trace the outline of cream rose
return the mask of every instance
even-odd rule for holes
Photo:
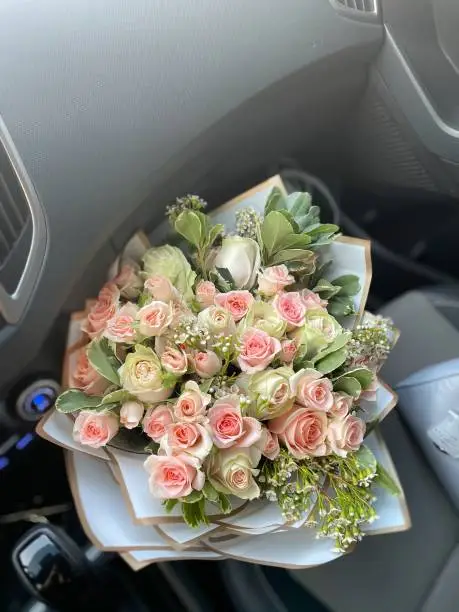
[[[101,335],[105,328],[108,321],[115,315],[119,300],[120,294],[118,287],[113,283],[107,283],[101,290],[96,301],[90,310],[85,320],[82,322],[81,329],[92,339]]]
[[[145,461],[144,466],[149,475],[149,488],[151,493],[155,498],[164,499],[175,499],[188,496],[194,490],[201,490],[205,483],[205,475],[200,469],[200,464],[199,459],[189,454],[183,453],[182,454],[170,456],[162,456],[152,455]]]
[[[136,342],[137,334],[135,327],[136,318],[138,309],[136,305],[130,302],[128,302],[119,309],[112,318],[108,321],[103,334],[108,340],[119,343],[132,344]]]
[[[92,411],[81,411],[76,418],[73,429],[73,439],[81,444],[97,448],[104,446],[116,435],[119,429],[119,423],[117,417],[112,413],[99,413]]]
[[[326,310],[320,309],[314,309],[306,311],[305,321],[306,325],[320,333],[327,342],[330,343],[342,332],[342,328],[338,322],[332,316],[328,314]]]
[[[333,387],[330,379],[326,378],[319,372],[313,369],[301,369],[292,378],[292,386],[296,396],[297,403],[303,406],[316,410],[326,412],[330,411],[334,402],[333,391]]]
[[[171,408],[166,404],[162,404],[155,407],[149,407],[142,421],[143,432],[156,442],[160,442],[161,438],[166,434],[166,429],[174,420],[173,414]]]
[[[240,375],[237,380],[238,386],[244,390],[252,401],[249,414],[261,420],[271,419],[289,410],[293,405],[295,394],[291,385],[291,381],[293,374],[293,370],[285,366],[274,369],[269,368],[263,371],[248,376],[244,375]]]
[[[329,445],[332,452],[342,457],[346,457],[348,452],[354,452],[358,450],[363,442],[366,426],[362,419],[348,414],[345,418],[332,419],[329,424],[327,436]]]
[[[270,421],[268,425],[271,432],[277,434],[280,440],[294,457],[298,459],[304,459],[310,456],[323,456],[327,454],[327,448],[326,441],[327,435],[328,421],[326,413],[309,409],[299,405],[295,405],[292,410],[282,416]]]
[[[218,335],[222,334],[225,335],[231,335],[235,333],[236,328],[234,320],[231,314],[227,309],[214,305],[202,310],[198,315],[198,323],[208,329],[211,334]]]
[[[142,403],[135,401],[127,401],[122,404],[120,411],[120,424],[128,429],[132,429],[138,426],[144,414],[144,407]]]
[[[238,332],[241,333],[250,327],[253,327],[261,330],[273,337],[280,339],[284,334],[286,330],[287,324],[279,315],[273,306],[269,303],[258,300],[253,303],[244,319],[240,321],[238,328]]]
[[[87,348],[84,347],[79,351],[74,370],[70,374],[70,387],[78,389],[87,395],[91,395],[98,396],[103,394],[111,383],[101,376],[98,373],[92,366],[87,357]]]
[[[193,381],[187,381],[184,388],[184,392],[180,394],[174,407],[174,413],[176,420],[184,422],[201,422],[205,420],[206,414],[206,408],[211,400],[211,396],[207,394],[202,393],[197,383]]]
[[[140,345],[136,345],[134,352],[127,354],[124,364],[118,370],[122,387],[132,395],[145,402],[158,402],[167,399],[173,393],[173,388],[164,388],[162,384],[162,371],[159,358],[153,350],[147,347]]]
[[[236,289],[251,289],[255,283],[261,260],[259,245],[254,239],[237,236],[230,236],[223,239],[222,245],[215,258],[214,265],[217,273],[217,268],[223,268],[229,271],[235,284]]]
[[[258,291],[266,296],[272,296],[285,289],[285,287],[294,283],[296,279],[289,272],[287,267],[284,264],[280,265],[268,267],[258,273]]]
[[[169,425],[166,429],[166,433],[161,442],[161,449],[165,454],[170,455],[185,453],[191,454],[202,461],[208,456],[213,446],[212,439],[206,427],[199,423],[188,423],[174,423]]]
[[[173,319],[173,312],[170,304],[159,301],[153,301],[139,309],[137,314],[137,318],[139,322],[139,333],[145,337],[159,336],[163,335],[167,330]]]
[[[221,450],[211,455],[207,471],[208,478],[217,491],[227,494],[234,495],[242,499],[252,500],[260,497],[260,490],[256,482],[254,477],[258,475],[257,467],[260,460],[261,454],[259,450],[253,446],[250,448],[231,448]]]
[[[243,372],[254,373],[265,369],[270,364],[281,349],[281,345],[279,340],[270,336],[264,331],[254,328],[248,328],[242,335],[240,339],[241,347],[237,360],[238,365]]]

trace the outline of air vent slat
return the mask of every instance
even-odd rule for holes
[[[28,217],[28,212],[26,209],[22,210],[18,205],[10,190],[3,174],[0,171],[0,192],[6,201],[4,207],[5,212],[9,213],[10,220],[20,234],[21,230]],[[2,198],[0,198],[0,205],[1,207]]]
[[[376,16],[378,13],[378,0],[331,0],[331,3],[341,11],[349,11],[349,13],[353,13],[355,15],[362,14],[366,14],[372,16]]]

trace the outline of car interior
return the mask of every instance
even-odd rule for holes
[[[459,370],[459,3],[455,0],[171,0],[0,0],[0,558],[0,609],[6,612],[93,609],[118,611],[167,610],[207,611],[456,612],[459,599],[459,463],[433,445],[426,432],[456,405],[455,386]],[[108,268],[131,235],[141,228],[157,242],[166,205],[182,194],[199,194],[213,208],[277,173],[290,191],[309,191],[324,220],[339,224],[344,234],[372,240],[373,281],[367,308],[392,318],[402,334],[382,373],[398,394],[400,402],[381,426],[406,494],[412,525],[409,531],[365,538],[352,553],[326,565],[295,571],[232,560],[161,562],[135,573],[114,553],[97,551],[87,539],[75,513],[61,449],[37,437],[34,430],[38,419],[52,406],[59,389],[69,316],[102,286]],[[61,581],[45,581],[45,566],[59,568]]]

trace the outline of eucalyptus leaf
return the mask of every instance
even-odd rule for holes
[[[349,377],[341,377],[335,381],[333,386],[335,391],[341,391],[353,397],[358,398],[362,390],[362,388],[358,380],[350,376]]]
[[[321,234],[327,234],[331,235],[339,231],[339,226],[332,224],[321,224],[319,223],[315,225],[308,227],[307,231],[308,235],[315,238]]]
[[[333,352],[319,360],[315,362],[315,368],[319,371],[324,374],[328,374],[334,371],[340,367],[346,360],[347,356],[347,352],[345,348],[341,348]]]
[[[273,256],[272,261],[273,265],[288,262],[288,261],[305,263],[314,262],[315,260],[315,255],[311,251],[307,250],[294,248],[295,249],[286,249],[281,251],[277,253]]]
[[[313,291],[319,294],[324,299],[328,300],[341,292],[341,288],[334,285],[331,282],[324,278],[321,278],[316,284],[313,289]]]
[[[333,285],[341,287],[340,295],[349,296],[354,296],[358,294],[361,288],[360,283],[359,277],[355,275],[344,275],[338,278],[337,278],[332,281]]]
[[[118,373],[118,370],[121,364],[110,347],[106,338],[93,340],[89,345],[87,351],[88,359],[92,366],[100,375],[114,384],[120,387],[120,381]]]
[[[264,215],[265,217],[272,211],[278,210],[284,207],[282,203],[285,198],[284,194],[281,191],[278,187],[274,187],[268,197],[265,204]]]
[[[284,249],[297,248],[306,248],[311,242],[311,237],[307,234],[291,234],[284,239],[283,245],[282,245]]]
[[[87,409],[93,409],[97,408],[101,405],[102,399],[101,397],[91,396],[87,396],[81,391],[74,389],[70,389],[63,392],[57,399],[55,403],[55,408],[62,413],[71,413]]]
[[[350,315],[355,313],[354,302],[353,297],[344,296],[342,297],[339,295],[328,299],[330,299],[327,309],[330,314],[335,317],[341,317]]]

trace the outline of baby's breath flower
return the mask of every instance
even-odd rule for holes
[[[169,218],[171,224],[173,225],[180,213],[186,210],[192,210],[199,211],[206,207],[207,203],[203,199],[196,195],[191,195],[189,194],[181,198],[177,198],[175,203],[166,206],[166,214]]]
[[[261,216],[252,208],[243,208],[235,212],[236,222],[236,233],[242,237],[252,238],[257,241],[257,227],[261,221]]]

